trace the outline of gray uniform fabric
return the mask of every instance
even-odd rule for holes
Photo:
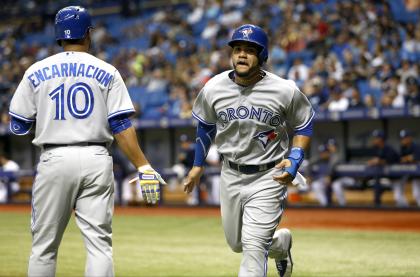
[[[265,172],[251,175],[243,174],[228,167],[224,164],[222,169],[221,180],[221,204],[222,222],[227,242],[234,252],[243,252],[243,257],[238,276],[265,276],[267,269],[267,258],[274,233],[279,223],[283,210],[284,201],[287,197],[287,187],[276,182],[272,178],[276,171],[274,168]],[[274,251],[280,252],[276,248]]]
[[[33,188],[32,211],[31,229],[33,237],[33,245],[29,263],[28,276],[55,276],[56,259],[59,246],[65,229],[74,209],[77,224],[83,236],[87,252],[85,276],[114,276],[112,257],[112,224],[114,181],[112,167],[112,158],[105,147],[99,146],[72,146],[51,148],[42,152],[38,166],[36,180]]]
[[[33,143],[41,148],[42,152],[32,192],[32,250],[28,271],[28,276],[55,276],[55,271],[58,248],[73,209],[75,210],[77,224],[83,236],[87,253],[85,276],[114,276],[112,256],[112,227],[114,181],[112,169],[112,159],[106,147],[92,144],[97,143],[110,145],[114,139],[107,120],[117,115],[133,113],[134,109],[126,87],[119,72],[111,65],[87,53],[68,51],[54,55],[36,63],[28,68],[11,101],[9,114],[14,117],[29,122],[35,122],[35,136]],[[44,148],[48,144],[58,144],[62,146]]]
[[[35,136],[33,143],[38,146],[49,143],[106,142],[113,142],[113,137],[108,124],[108,118],[124,113],[133,113],[134,109],[126,87],[120,74],[115,67],[87,53],[81,52],[61,52],[36,63],[27,69],[11,101],[9,114],[26,121],[35,121]]]
[[[310,102],[298,88],[293,81],[285,80],[271,73],[264,71],[264,77],[253,86],[243,87],[235,83],[229,76],[234,71],[226,71],[209,80],[197,97],[193,107],[193,116],[203,123],[216,125],[217,130],[215,141],[218,151],[224,158],[221,176],[221,207],[223,227],[228,245],[236,252],[243,252],[243,257],[240,268],[239,276],[265,276],[267,269],[267,258],[270,245],[277,247],[272,253],[285,253],[278,241],[273,241],[273,235],[279,223],[283,210],[283,203],[287,196],[287,188],[272,179],[273,175],[279,175],[275,168],[254,174],[244,174],[232,169],[228,165],[229,161],[243,165],[259,165],[282,160],[287,153],[289,144],[288,128],[297,131],[305,128],[310,122],[314,115]]]

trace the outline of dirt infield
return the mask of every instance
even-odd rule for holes
[[[373,209],[331,209],[309,208],[289,208],[286,209],[281,225],[282,227],[295,228],[321,228],[379,230],[415,231],[420,233],[420,211],[416,210],[395,210]],[[132,215],[155,216],[220,216],[220,211],[218,208],[200,207],[196,208],[190,207],[118,207],[114,210],[116,215]],[[8,211],[9,212],[30,212],[30,205],[0,205],[0,212]]]

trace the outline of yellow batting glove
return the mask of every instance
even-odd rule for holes
[[[160,199],[160,184],[165,185],[167,184],[160,175],[160,174],[155,171],[150,165],[146,165],[138,168],[139,174],[139,185],[144,199],[147,203],[152,204],[156,204]]]

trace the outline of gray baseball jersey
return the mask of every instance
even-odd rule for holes
[[[226,71],[209,80],[197,97],[193,107],[193,114],[198,120],[208,124],[215,124],[217,129],[215,140],[219,153],[223,155],[224,159],[221,176],[221,209],[223,226],[227,242],[235,252],[243,252],[243,257],[238,276],[265,276],[267,268],[267,258],[269,249],[273,253],[285,253],[278,238],[272,238],[279,223],[283,210],[283,203],[287,196],[287,188],[273,180],[272,175],[279,175],[278,169],[274,168],[253,174],[245,174],[229,167],[229,161],[242,165],[260,165],[282,160],[288,151],[289,141],[287,129],[291,128],[296,131],[304,129],[312,120],[314,113],[310,103],[303,93],[299,90],[293,81],[285,80],[271,73],[264,71],[264,77],[253,86],[243,87],[235,83],[231,78],[234,71]]]
[[[297,87],[293,81],[283,79],[266,71],[264,78],[251,87],[242,87],[231,80],[228,75],[231,71],[226,71],[209,80],[197,97],[193,109],[193,115],[199,120],[208,124],[216,124],[217,130],[215,140],[219,153],[227,159],[240,164],[262,164],[282,159],[288,149],[289,143],[286,124],[296,131],[303,129],[311,120],[314,115],[311,105],[306,97]]]
[[[10,114],[26,121],[35,121],[36,126],[34,144],[40,146],[47,143],[57,143],[98,142],[111,142],[113,139],[107,119],[121,113],[135,112],[125,85],[118,71],[111,65],[87,53],[81,52],[62,52],[47,58],[32,65],[26,72],[14,95],[10,105]]]
[[[28,271],[28,276],[55,276],[57,252],[65,229],[74,208],[77,223],[83,236],[87,250],[86,276],[113,276],[112,239],[112,223],[114,182],[112,159],[105,145],[114,140],[109,127],[108,119],[113,116],[134,111],[127,89],[118,71],[111,65],[87,53],[81,52],[61,52],[36,63],[27,70],[14,95],[10,107],[10,114],[14,117],[27,121],[36,121],[34,144],[43,148],[37,168],[37,173],[32,190],[32,207],[31,228],[33,239]]]

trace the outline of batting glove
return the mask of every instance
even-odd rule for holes
[[[143,198],[147,203],[156,204],[160,199],[160,184],[167,185],[167,184],[160,175],[160,174],[155,171],[150,165],[145,165],[138,168],[139,176],[139,184],[142,194]]]

